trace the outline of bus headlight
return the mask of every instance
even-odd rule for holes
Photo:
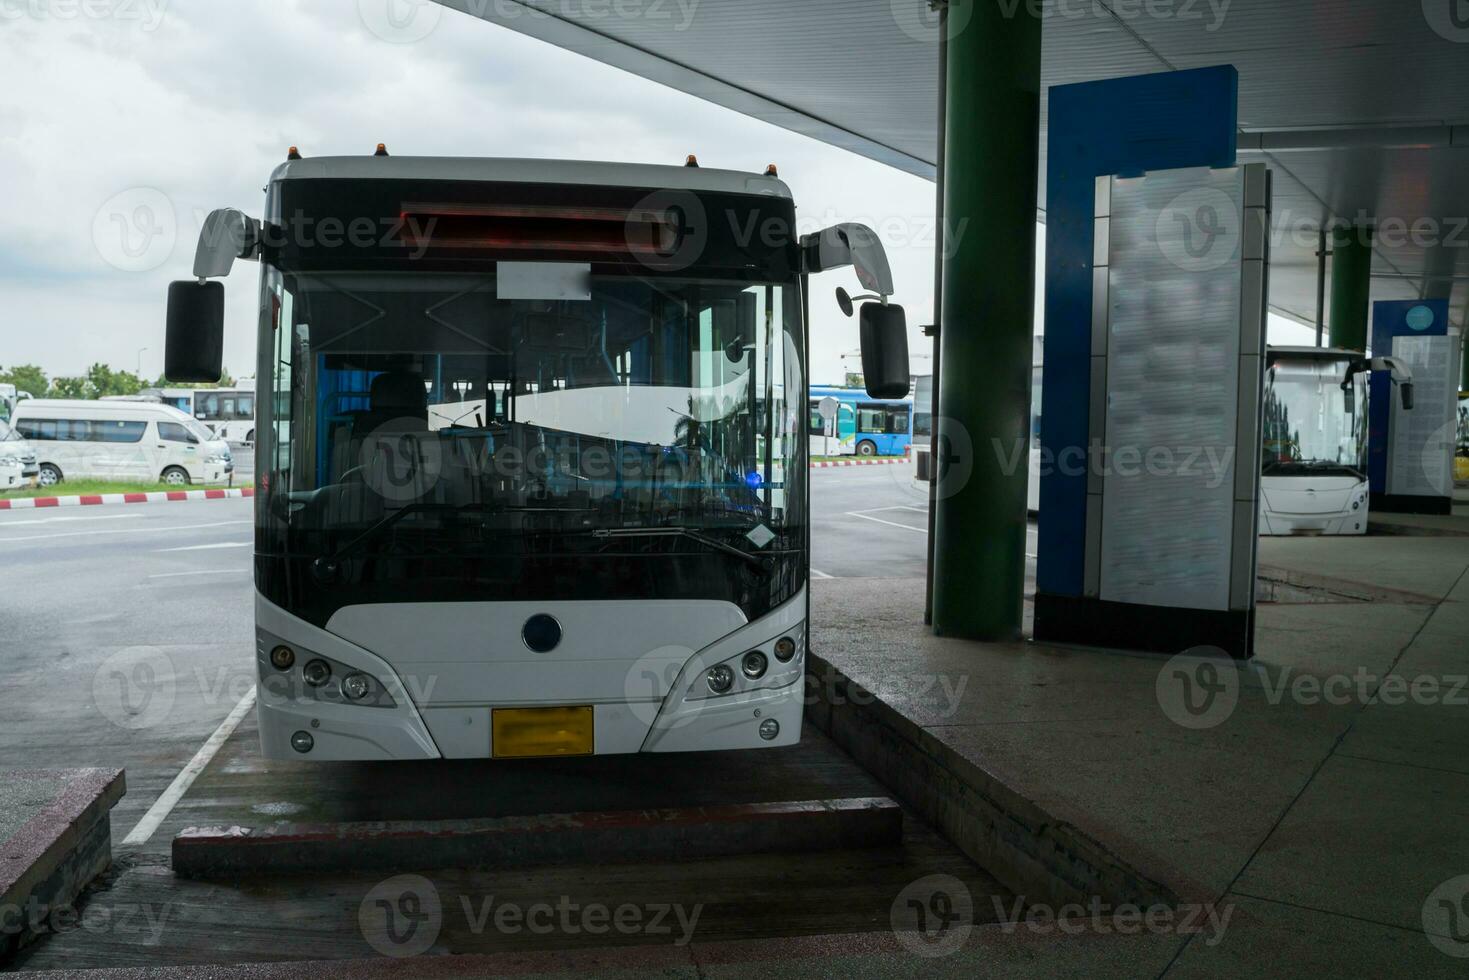
[[[364,699],[371,691],[371,681],[366,675],[359,673],[353,673],[344,678],[342,682],[342,690],[347,697],[355,701]]]
[[[757,680],[765,674],[768,664],[766,656],[761,651],[752,651],[745,654],[742,660],[741,668],[743,673],[748,679]]]
[[[733,671],[726,665],[720,664],[708,670],[706,677],[707,683],[711,691],[717,694],[722,694],[727,692],[731,689],[734,679]]]
[[[787,636],[779,639],[774,646],[774,654],[777,660],[782,663],[787,663],[794,657],[797,648],[794,640],[791,637]]]
[[[303,678],[308,685],[315,688],[320,688],[330,680],[332,672],[330,666],[324,660],[314,659],[304,666],[302,674]]]
[[[282,671],[290,669],[295,664],[295,653],[289,646],[279,645],[270,652],[270,661],[275,668]]]
[[[779,735],[780,729],[779,722],[773,718],[767,718],[760,723],[758,731],[761,738],[768,741],[773,740]]]

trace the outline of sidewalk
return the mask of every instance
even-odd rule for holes
[[[1260,606],[1257,660],[1241,670],[1219,662],[1225,692],[1200,715],[1187,712],[1167,658],[1019,644],[981,644],[933,637],[921,624],[922,580],[840,579],[813,582],[813,652],[896,709],[938,750],[950,752],[1039,808],[1186,902],[1217,902],[1235,913],[1222,942],[1175,936],[1151,945],[1090,937],[1102,972],[1120,947],[1127,975],[1465,975],[1466,963],[1439,950],[1425,933],[1425,911],[1440,913],[1434,890],[1469,871],[1469,687],[1469,542],[1453,537],[1263,539],[1260,563],[1313,582],[1327,578],[1375,586],[1379,601],[1304,601]],[[1069,969],[1069,949],[1038,950],[1015,975],[1049,976]],[[1438,939],[1463,955],[1469,944]]]
[[[191,500],[246,498],[255,496],[253,488],[214,488],[208,489],[181,491],[159,491],[22,498],[0,499],[0,510],[11,510],[120,504],[131,504],[186,501]]]

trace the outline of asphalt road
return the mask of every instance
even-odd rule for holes
[[[0,767],[121,766],[128,770],[129,792],[113,816],[120,840],[251,688],[253,628],[251,574],[252,500],[231,499],[179,503],[0,511],[0,562],[6,570],[0,594],[0,639],[7,682],[0,689]],[[924,492],[912,486],[910,464],[812,470],[813,578],[923,576],[927,537]]]
[[[290,776],[302,767],[260,764],[253,717],[252,500],[223,500],[0,512],[0,561],[7,571],[0,593],[0,659],[7,677],[0,691],[0,768],[119,766],[127,771],[127,794],[112,813],[115,870],[94,902],[178,909],[180,924],[168,932],[169,949],[134,949],[121,940],[69,934],[31,948],[26,963],[33,967],[106,965],[251,959],[274,956],[282,923],[315,923],[284,955],[366,955],[357,927],[357,894],[373,881],[332,879],[273,892],[184,886],[168,873],[168,843],[183,825],[261,821],[290,788],[316,785]],[[962,875],[978,896],[998,886],[919,823],[911,820],[904,847],[872,857],[730,860],[727,867],[660,865],[647,872],[649,894],[725,895],[730,909],[711,905],[709,935],[782,934],[884,928],[892,896],[912,877],[935,871]],[[910,486],[908,465],[813,470],[814,576],[923,575],[926,540],[922,493]],[[786,751],[788,797],[875,795],[882,789],[821,736],[809,730],[801,745]],[[740,889],[787,892],[792,874],[816,891],[863,882],[868,890],[839,915],[812,925],[778,902],[768,916],[752,915]],[[625,889],[621,872],[584,868],[526,878],[541,889]],[[604,766],[647,775],[645,768],[600,759],[575,776],[574,785],[597,786]],[[696,767],[702,781],[719,766],[749,766],[735,755],[706,760]],[[369,768],[340,770],[349,788],[378,783]],[[479,951],[491,938],[456,938],[451,951]],[[201,777],[185,791],[175,780],[192,769]],[[216,734],[231,716],[241,722],[229,738]],[[211,741],[221,748],[210,764],[199,761]],[[490,890],[494,878],[453,885]],[[212,944],[225,934],[238,946],[217,951]],[[673,786],[678,766],[652,779]],[[470,784],[485,777],[484,767],[470,764]],[[424,770],[426,778],[443,780],[443,768]],[[255,933],[234,928],[239,922],[256,922]],[[313,787],[301,805],[320,803]]]
[[[250,561],[252,538],[251,500],[226,500],[0,512],[0,563],[6,569],[0,595],[0,643],[6,679],[0,690],[0,768],[119,766],[128,770],[128,794],[114,812],[114,831],[120,840],[252,685],[253,618]]]

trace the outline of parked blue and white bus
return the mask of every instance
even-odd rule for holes
[[[811,386],[809,393],[811,451],[816,454],[875,456],[901,456],[908,453],[913,441],[913,399],[874,399],[861,389],[830,386]],[[819,406],[822,400],[829,397],[837,401],[837,415],[829,424],[820,413]]]
[[[804,305],[812,273],[849,266],[868,291],[892,295],[891,273],[875,232],[853,223],[798,237],[791,191],[776,176],[698,168],[544,160],[399,157],[291,158],[270,177],[262,218],[216,210],[202,229],[192,280],[169,285],[167,375],[172,382],[212,383],[222,372],[224,278],[239,257],[261,262],[256,413],[255,662],[262,755],[320,761],[553,756],[763,748],[794,744],[801,735],[809,562]],[[890,396],[908,388],[904,311],[884,300],[862,306],[863,335],[876,341],[866,384]],[[378,227],[379,234],[326,242],[298,230],[331,221]],[[770,229],[753,242],[736,234],[746,227]]]

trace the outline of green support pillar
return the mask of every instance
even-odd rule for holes
[[[1461,392],[1469,392],[1469,335],[1462,336],[1462,353],[1463,353],[1461,370],[1460,389]]]
[[[938,437],[934,459],[943,468],[934,506],[933,627],[937,634],[981,640],[1009,640],[1021,635],[1027,524],[1026,502],[1033,323],[1042,23],[1021,4],[1006,17],[1006,5],[987,0],[950,0],[949,11],[944,207],[946,234],[942,279]]]
[[[1331,300],[1329,334],[1331,347],[1363,352],[1367,351],[1372,258],[1371,229],[1367,228],[1337,229],[1333,234],[1331,266]]]

